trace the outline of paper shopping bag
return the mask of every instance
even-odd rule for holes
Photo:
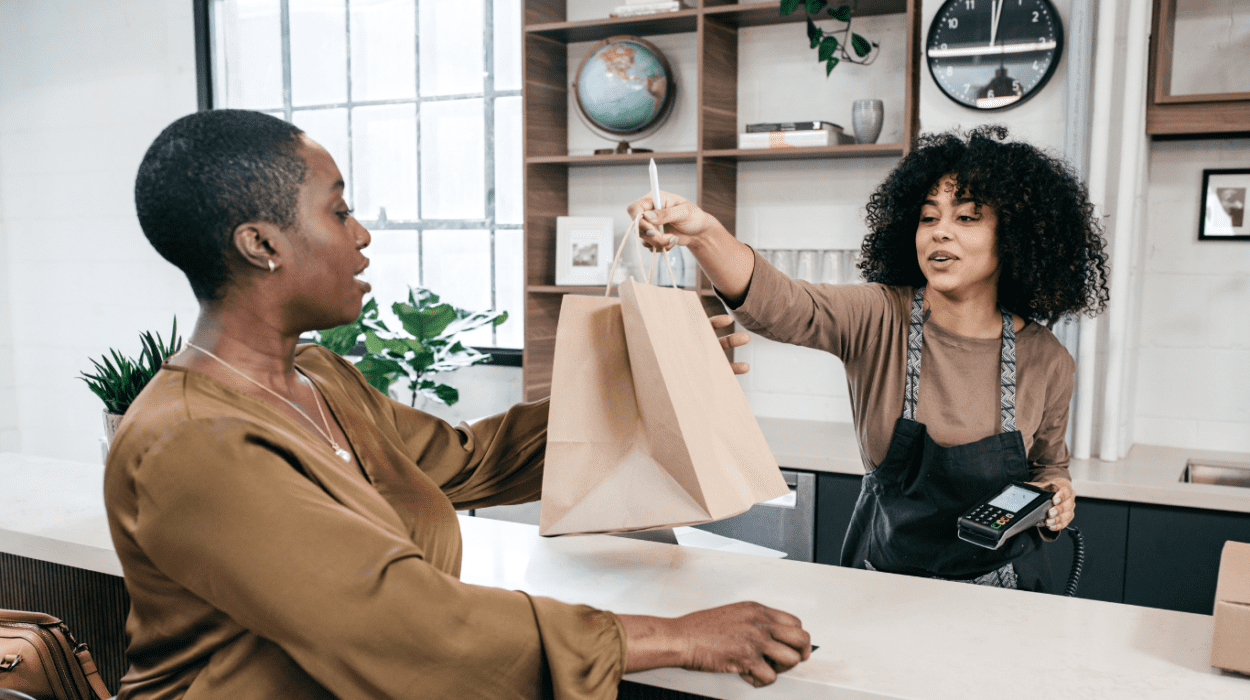
[[[540,535],[644,530],[701,523],[738,515],[756,503],[781,496],[789,491],[695,293],[630,281],[622,283],[619,298],[564,296],[556,336],[540,524]]]

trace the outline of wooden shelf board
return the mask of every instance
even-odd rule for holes
[[[812,147],[777,149],[739,149],[707,150],[702,153],[706,158],[724,158],[740,161],[823,159],[866,157],[901,157],[905,146],[899,143],[891,144],[852,144],[824,147]]]
[[[780,15],[780,0],[769,2],[743,2],[736,4],[706,7],[703,12],[707,18],[714,19],[731,26],[742,27],[751,27],[790,23],[800,23],[806,20],[806,12],[801,8],[786,16]],[[905,13],[907,8],[906,0],[860,0],[855,13],[856,17]],[[830,19],[826,13],[823,19]]]
[[[687,9],[676,12],[625,18],[608,18],[584,21],[548,23],[525,26],[526,33],[541,35],[559,41],[569,42],[594,41],[622,34],[635,35],[657,35],[696,32],[699,9]]]
[[[628,165],[645,164],[653,157],[657,163],[696,163],[697,152],[690,152],[669,152],[568,156],[540,156],[527,158],[527,163],[533,164],[552,163],[564,163],[572,165]]]
[[[597,294],[602,295],[604,291],[604,286],[580,286],[548,285],[528,285],[526,289],[528,293],[535,294]],[[715,297],[716,295],[714,291],[710,289],[699,290],[700,295],[705,296]],[[694,291],[693,289],[683,288],[689,291]]]

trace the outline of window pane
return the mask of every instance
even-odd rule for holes
[[[351,86],[353,101],[411,98],[415,97],[416,79],[415,11],[413,0],[351,0]]]
[[[292,122],[307,133],[308,137],[315,141],[328,151],[334,160],[345,180],[345,191],[344,196],[349,206],[353,206],[352,185],[348,156],[347,117],[346,108],[320,110],[302,110],[293,112]]]
[[[249,109],[271,109],[283,106],[280,0],[219,0],[216,9],[218,40],[217,67],[224,77],[225,88],[222,107]]]
[[[482,230],[426,230],[423,235],[424,258],[422,262],[425,285],[447,302],[470,311],[485,311],[491,309],[491,269],[489,232]],[[465,334],[461,339],[467,346],[490,346],[493,341],[490,327],[486,327]]]
[[[416,104],[400,104],[355,108],[352,113],[353,162],[356,186],[354,203],[357,213],[357,219],[362,221],[401,220],[411,221],[417,219],[417,181]]]
[[[508,311],[509,319],[496,328],[496,346],[501,347],[522,348],[524,343],[523,245],[523,231],[519,229],[503,229],[495,231],[495,272],[496,308]]]
[[[421,92],[423,96],[474,93],[483,92],[484,50],[483,27],[483,1],[467,2],[463,0],[421,0],[419,4],[420,14],[420,70]]]
[[[290,0],[289,11],[290,21],[291,89],[292,102],[295,106],[346,102],[347,98],[346,21],[346,0]]]
[[[521,17],[520,0],[494,0],[493,12],[494,56],[494,85],[496,90],[521,90]]]
[[[485,217],[485,150],[483,101],[478,99],[425,102],[421,109],[421,210],[423,219],[481,219]]]
[[[390,330],[401,329],[402,325],[391,309],[394,302],[407,300],[409,286],[420,286],[420,257],[419,234],[416,230],[380,231],[371,232],[372,242],[363,252],[370,260],[370,265],[361,277],[372,285],[372,295],[378,302],[380,317]]]
[[[495,99],[495,218],[497,223],[518,224],[523,223],[522,182],[523,175],[522,160],[522,131],[521,100],[520,96]]]

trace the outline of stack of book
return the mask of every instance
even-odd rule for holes
[[[682,9],[682,2],[678,0],[661,1],[649,0],[627,0],[625,5],[617,6],[610,15],[611,18],[619,18],[662,13],[675,12]]]
[[[855,137],[844,133],[839,125],[824,121],[803,121],[799,122],[787,122],[748,124],[744,133],[739,134],[738,149],[778,149],[802,147],[830,146],[856,143]]]

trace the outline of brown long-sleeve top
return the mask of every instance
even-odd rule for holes
[[[127,625],[130,665],[118,699],[427,698],[539,698],[545,685],[559,698],[613,698],[624,667],[624,634],[615,615],[582,606],[459,582],[461,541],[455,509],[528,501],[540,497],[548,403],[525,404],[470,426],[454,427],[375,392],[351,364],[318,346],[301,346],[295,363],[317,384],[363,468],[342,462],[321,439],[268,405],[200,373],[166,365],[130,408],[110,452],[105,477],[105,497],[111,531],[132,603]]]
[[[908,328],[914,288],[870,284],[840,285],[815,284],[788,278],[756,253],[755,266],[746,296],[732,313],[745,328],[776,341],[829,351],[844,362],[861,459],[869,472],[884,459],[897,419],[902,416]],[[955,334],[926,317],[916,418],[939,445],[952,446],[976,441],[1000,432],[1000,338],[978,339]],[[1054,477],[1069,478],[1070,457],[1065,437],[1076,366],[1071,356],[1048,329],[1030,321],[1016,335],[1016,424],[1022,435],[1033,481]]]

